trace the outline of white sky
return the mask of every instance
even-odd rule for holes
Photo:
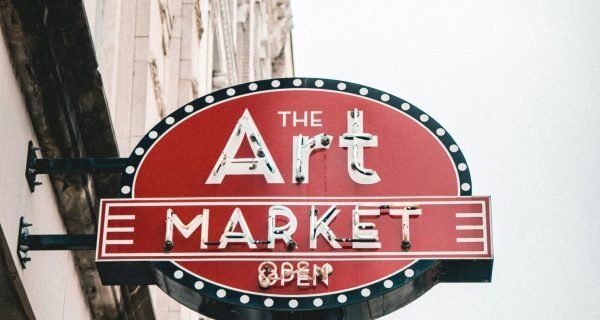
[[[600,142],[600,1],[515,1],[356,1],[292,0],[294,48],[296,75],[339,79],[360,83],[383,90],[412,102],[438,120],[456,140],[466,157],[472,173],[474,195],[491,195],[494,229],[495,263],[492,284],[439,284],[414,302],[384,319],[600,319]]]

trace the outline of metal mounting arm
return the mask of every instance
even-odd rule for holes
[[[25,222],[23,217],[21,217],[19,227],[19,236],[17,246],[17,253],[20,263],[23,268],[26,268],[25,264],[32,259],[28,256],[28,252],[34,250],[95,250],[96,246],[96,235],[79,234],[75,235],[31,235],[28,228],[33,225]]]
[[[51,174],[55,173],[78,174],[105,172],[121,172],[126,166],[128,162],[128,158],[93,158],[71,159],[42,159],[37,157],[36,152],[39,148],[34,148],[32,141],[29,141],[28,146],[25,175],[31,192],[35,192],[35,186],[42,184],[36,181],[37,174]]]

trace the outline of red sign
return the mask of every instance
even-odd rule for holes
[[[403,100],[374,89],[346,82],[315,79],[281,79],[246,84],[219,91],[188,104],[167,117],[147,134],[133,152],[122,179],[122,199],[103,200],[101,206],[97,261],[100,266],[143,263],[165,275],[152,280],[163,286],[188,288],[200,297],[239,308],[255,308],[281,311],[335,309],[414,287],[415,297],[434,284],[421,288],[414,282],[440,268],[440,261],[477,271],[481,276],[470,276],[447,270],[454,277],[446,281],[490,281],[492,257],[489,197],[471,197],[471,185],[468,167],[460,149],[444,128],[427,114]],[[199,303],[176,295],[176,299],[211,316]],[[115,270],[102,277],[108,282],[120,282]]]

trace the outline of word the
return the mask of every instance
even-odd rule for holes
[[[289,115],[292,115],[291,120],[292,118],[292,126],[295,127],[299,124],[302,124],[303,127],[322,127],[321,119],[317,117],[321,115],[323,111],[310,111],[310,119],[308,116],[309,111],[304,111],[303,116],[299,117],[296,111],[279,111],[278,114],[282,116],[282,126],[285,127],[287,126],[287,120]]]

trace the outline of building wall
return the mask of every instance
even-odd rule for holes
[[[288,0],[83,0],[84,12],[80,2],[58,3],[30,2],[24,3],[14,0],[0,0],[0,74],[1,121],[0,132],[1,161],[0,180],[0,223],[7,245],[2,254],[12,258],[16,275],[12,280],[22,283],[22,290],[0,286],[0,290],[22,291],[21,302],[30,308],[37,319],[82,319],[151,318],[142,315],[153,315],[157,319],[204,319],[200,315],[178,304],[156,287],[149,287],[150,296],[140,295],[137,287],[101,287],[91,256],[79,255],[69,251],[32,251],[26,269],[21,268],[16,252],[18,224],[21,216],[34,225],[30,229],[33,234],[60,234],[93,232],[92,207],[97,206],[98,192],[108,194],[96,184],[107,179],[100,176],[83,176],[72,184],[66,179],[57,182],[47,175],[37,175],[42,184],[31,193],[24,176],[28,140],[36,145],[61,146],[44,153],[61,157],[86,155],[115,156],[109,147],[116,141],[121,158],[126,157],[144,134],[161,119],[187,102],[217,89],[244,82],[279,76],[293,76],[293,62],[291,48],[291,17]],[[69,44],[81,49],[85,63],[70,60],[60,42],[81,36],[89,43],[90,33],[93,41],[93,51],[81,43]],[[93,76],[89,79],[73,78],[86,84],[80,87],[60,77],[76,75],[69,68]],[[19,66],[16,61],[35,61],[40,54],[57,65]],[[95,137],[82,129],[97,122],[103,132]],[[59,112],[55,123],[45,123],[47,113]],[[61,129],[69,137],[69,141],[56,141],[64,133],[56,134]],[[110,111],[110,121],[99,113]],[[45,83],[35,82],[50,73]],[[77,228],[80,218],[88,223]],[[0,275],[0,282],[12,276]],[[98,137],[109,142],[97,144]],[[103,145],[103,150],[93,150],[97,145]],[[69,14],[76,14],[78,19],[70,19]],[[39,131],[40,123],[48,127]],[[59,21],[74,21],[70,25]],[[5,315],[0,308],[0,320]]]
[[[163,117],[191,100],[220,88],[244,82],[267,78],[293,76],[293,63],[291,48],[291,15],[288,1],[276,0],[261,1],[251,0],[140,0],[123,2],[114,0],[85,0],[86,7],[107,98],[120,151],[123,156],[127,155],[147,131]],[[273,64],[278,65],[274,73]]]
[[[107,0],[87,0],[85,3],[110,111],[121,156],[127,156],[145,133],[165,116],[192,100],[217,89],[244,82],[273,77],[293,76],[293,63],[291,47],[291,15],[288,1],[274,0],[145,0],[125,1]],[[157,319],[198,319],[199,315],[178,304],[156,287],[150,287],[153,306]]]
[[[33,224],[31,229],[33,233],[65,234],[66,230],[56,204],[54,194],[47,175],[39,175],[37,180],[42,182],[45,188],[39,187],[35,193],[31,193],[24,177],[27,142],[32,139],[37,146],[36,139],[23,97],[12,69],[3,33],[0,32],[0,73],[2,77],[0,84],[0,119],[2,123],[0,127],[0,162],[2,166],[0,172],[0,223],[14,261],[18,263],[16,254],[19,220],[22,215],[26,221]],[[27,264],[27,269],[16,268],[34,313],[40,319],[88,319],[91,314],[78,278],[71,252],[67,251],[58,252],[37,252],[30,254],[34,262]],[[4,317],[0,309],[0,320]]]

